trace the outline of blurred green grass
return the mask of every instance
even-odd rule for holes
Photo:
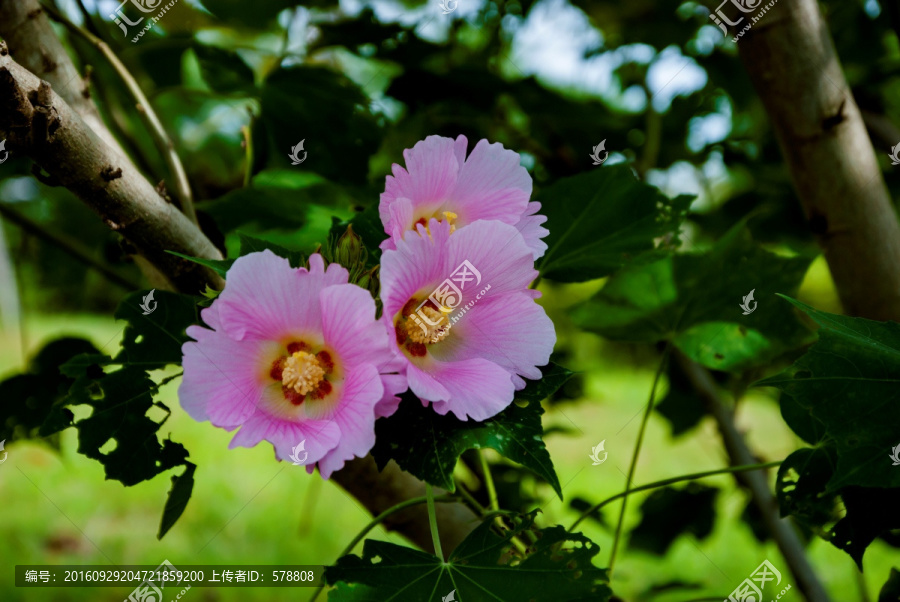
[[[160,543],[155,537],[171,474],[128,488],[115,481],[105,481],[101,464],[77,454],[75,432],[63,432],[60,455],[41,442],[16,442],[7,446],[8,460],[0,466],[0,490],[4,520],[0,521],[0,559],[0,600],[14,602],[35,600],[117,602],[126,597],[131,588],[16,589],[13,584],[13,564],[157,564],[166,558],[174,564],[329,564],[371,517],[344,491],[297,467],[275,461],[271,445],[263,444],[251,449],[226,449],[232,434],[190,419],[177,404],[177,380],[162,389],[162,399],[174,412],[161,431],[186,446],[198,468],[193,496],[182,518]],[[645,348],[616,345],[566,327],[566,307],[596,290],[598,283],[547,289],[542,302],[558,326],[561,344],[572,352],[567,367],[585,374],[584,398],[549,406],[544,428],[558,426],[571,432],[547,436],[547,443],[567,499],[562,503],[545,483],[534,486],[542,511],[539,523],[570,525],[578,515],[567,504],[576,495],[595,503],[621,491],[656,364]],[[614,582],[615,591],[627,601],[679,602],[711,596],[724,598],[766,558],[792,580],[774,543],[759,544],[739,517],[749,498],[726,475],[702,481],[721,489],[716,505],[718,517],[713,534],[701,542],[690,536],[681,536],[664,559],[620,546]],[[651,416],[636,475],[636,484],[725,466],[726,458],[714,425],[707,418],[698,429],[674,441],[663,417]],[[781,459],[801,444],[780,418],[777,405],[765,390],[752,390],[738,413],[739,426],[763,461]],[[51,339],[66,335],[85,336],[107,352],[114,351],[123,327],[104,315],[29,315],[25,323],[29,356]],[[808,554],[835,600],[861,599],[852,560],[829,544],[818,540],[811,543]],[[193,589],[189,599],[209,601],[307,600],[313,591],[269,588]],[[867,551],[865,581],[874,600],[897,552],[878,541]],[[579,527],[601,547],[594,564],[607,566],[619,501],[604,508],[608,529],[588,519]],[[22,366],[17,335],[0,334],[0,376],[8,376]],[[639,507],[648,493],[640,493],[629,501],[625,532],[640,521]],[[651,587],[674,581],[697,583],[697,589],[650,593]],[[603,439],[609,460],[594,467],[587,454]],[[378,528],[369,536],[402,544],[404,539]],[[795,587],[789,599],[802,599]]]

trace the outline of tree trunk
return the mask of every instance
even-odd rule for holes
[[[766,109],[789,168],[795,189],[809,221],[809,226],[822,247],[846,313],[871,319],[900,321],[900,228],[861,116],[844,76],[827,27],[814,0],[779,1],[738,42],[739,54]]]

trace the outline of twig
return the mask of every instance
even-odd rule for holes
[[[626,482],[626,488],[621,497],[623,499],[614,536],[609,563],[609,573],[611,576],[621,535],[627,503],[627,496],[632,492],[631,487],[644,435],[648,421],[653,409],[656,391],[669,355],[671,344],[667,343],[654,378],[648,402],[644,413],[635,444]]]
[[[126,67],[104,41],[85,29],[78,26],[45,2],[41,2],[44,9],[56,20],[97,48],[110,64],[125,85],[136,102],[135,108],[142,117],[150,132],[175,182],[175,195],[182,211],[193,223],[197,225],[197,217],[194,209],[192,193],[186,172],[173,144],[160,120],[138,84]]]
[[[619,493],[596,504],[582,513],[579,517],[567,530],[571,532],[586,518],[604,506],[616,500],[637,492],[653,489],[681,482],[694,480],[722,474],[737,473],[779,466],[783,461],[774,461],[769,463],[735,466],[678,476],[650,483]]]
[[[0,203],[0,215],[18,226],[24,231],[37,237],[61,249],[74,259],[91,268],[96,270],[111,282],[129,291],[133,291],[142,288],[140,284],[120,275],[92,257],[78,246],[58,235],[51,233],[35,222],[10,207],[4,203]]]
[[[196,257],[220,259],[222,255],[202,232],[171,204],[164,201],[155,189],[119,151],[105,143],[51,87],[15,61],[9,53],[0,52],[0,96],[5,106],[0,112],[0,136],[7,137],[8,147],[31,158],[99,215],[110,228],[127,239],[142,257],[168,279],[156,288],[171,287],[185,293],[201,292],[207,284],[215,288],[224,287],[224,282],[212,269],[188,262],[165,251],[172,251]]]
[[[769,532],[779,548],[797,582],[798,587],[809,602],[829,602],[830,598],[810,565],[800,541],[788,520],[780,518],[777,503],[770,489],[765,475],[758,472],[736,473],[736,478],[748,488]],[[676,359],[688,379],[716,421],[732,465],[752,464],[755,460],[743,437],[735,426],[732,412],[720,398],[715,382],[707,370],[676,350]]]

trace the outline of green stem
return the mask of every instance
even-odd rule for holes
[[[429,521],[434,549],[435,554],[443,563],[444,557],[441,545],[437,522],[435,504],[435,500],[432,486],[426,482],[426,494],[428,510]]]
[[[768,463],[736,466],[673,477],[659,481],[654,482],[627,490],[611,497],[593,506],[581,514],[577,520],[569,527],[568,531],[572,531],[586,518],[590,515],[606,505],[620,498],[622,498],[630,494],[657,488],[680,482],[693,480],[715,475],[744,472],[774,467],[780,465],[783,461],[774,461]]]
[[[626,482],[626,489],[622,497],[623,499],[615,532],[610,556],[608,574],[611,575],[614,567],[615,559],[621,535],[627,504],[627,497],[630,492],[630,487],[633,480],[646,427],[653,409],[656,391],[666,364],[671,346],[668,342],[667,344],[654,378],[648,402],[644,413],[635,444]]]
[[[479,448],[477,451],[481,464],[485,486],[486,486],[489,498],[489,508],[492,510],[499,510],[499,504],[495,487],[487,460],[482,451]]]
[[[433,502],[444,503],[458,501],[456,497],[448,494],[443,496],[435,497],[423,496],[410,499],[392,506],[372,519],[364,528],[337,557],[341,558],[351,553],[358,543],[374,528],[388,517],[409,507],[427,502],[433,508]],[[316,590],[310,600],[310,602],[314,602],[326,585],[323,583]],[[427,493],[431,493],[430,485],[426,485]]]

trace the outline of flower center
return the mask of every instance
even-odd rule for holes
[[[405,323],[407,338],[414,343],[429,344],[433,344],[441,341],[448,335],[451,325],[443,312],[436,310],[429,306],[425,306],[419,311],[427,316],[427,320],[423,320],[421,316],[413,314],[414,318],[408,318]]]
[[[316,356],[305,351],[297,351],[285,359],[282,374],[282,382],[284,386],[292,389],[301,395],[305,395],[317,389],[324,378],[325,371],[319,362]]]
[[[430,216],[441,221],[445,221],[450,224],[450,233],[454,232],[456,228],[454,221],[458,218],[458,214],[448,211],[442,211],[443,220],[437,215]],[[429,218],[422,217],[413,224],[413,228],[415,231],[417,223],[425,226],[427,233],[431,236],[429,225]]]

